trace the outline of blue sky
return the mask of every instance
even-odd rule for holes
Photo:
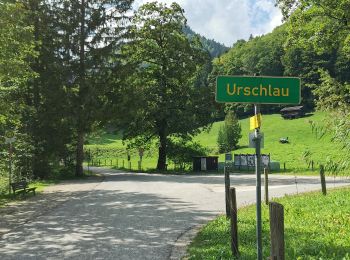
[[[279,9],[274,6],[275,0],[176,0],[184,9],[188,24],[193,30],[210,39],[213,39],[224,44],[229,47],[239,39],[248,39],[251,34],[255,36],[271,32],[277,26],[281,24],[282,15]],[[134,8],[151,0],[135,0]],[[174,0],[159,0],[159,2],[169,3],[174,2]]]

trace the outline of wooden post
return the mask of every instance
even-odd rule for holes
[[[324,166],[322,165],[320,165],[320,173],[321,183],[322,191],[323,195],[326,195],[327,193],[326,188],[326,184],[324,170]]]
[[[231,187],[229,190],[230,204],[230,209],[231,229],[231,245],[232,255],[236,257],[240,256],[239,255],[238,238],[238,232],[237,213],[237,209],[236,192],[235,188]]]
[[[141,171],[141,161],[138,161],[138,170]]]
[[[265,194],[264,194],[265,196],[265,203],[267,206],[269,202],[268,191],[268,169],[266,168],[264,168],[264,186],[265,190],[264,188]]]
[[[284,210],[283,205],[280,204],[275,202],[271,202],[270,204],[269,202],[270,224],[270,236],[271,244],[270,259],[275,260],[284,260],[285,258],[284,232]]]
[[[226,212],[226,216],[227,218],[230,217],[230,202],[229,197],[230,181],[229,170],[227,169],[226,162],[224,167],[225,183],[225,198]]]
[[[129,170],[131,170],[131,161],[129,161]]]
[[[284,173],[286,170],[286,163],[284,161]]]
[[[312,159],[311,164],[311,168],[313,172],[314,169],[314,161]]]

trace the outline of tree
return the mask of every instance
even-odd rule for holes
[[[124,127],[124,137],[131,139],[137,137],[142,139],[146,142],[156,137],[159,143],[157,170],[164,170],[166,163],[168,140],[171,136],[183,136],[196,134],[201,130],[197,129],[211,122],[211,102],[214,98],[211,91],[205,86],[194,87],[194,83],[202,67],[210,58],[201,45],[197,37],[188,39],[182,30],[186,24],[183,10],[178,4],[174,3],[169,6],[155,2],[142,5],[132,18],[132,39],[122,52],[127,58],[126,62],[134,68],[132,74],[128,79],[128,92],[136,98],[129,101],[129,107],[134,107],[132,118]]]
[[[34,18],[33,22],[37,30],[38,39],[43,41],[44,46],[40,49],[41,55],[35,66],[40,75],[40,80],[33,91],[36,111],[47,111],[46,108],[52,106],[58,115],[60,113],[60,121],[55,120],[50,122],[48,113],[44,113],[45,118],[41,118],[38,112],[38,121],[42,123],[42,132],[37,134],[40,139],[49,140],[45,127],[62,124],[56,122],[62,122],[67,125],[61,135],[68,134],[67,142],[61,142],[66,146],[72,143],[75,147],[75,153],[76,175],[83,175],[83,149],[85,136],[95,125],[104,120],[104,107],[107,102],[106,97],[110,89],[111,80],[113,73],[118,73],[120,62],[118,58],[118,51],[125,38],[126,32],[126,12],[131,8],[132,0],[113,1],[107,0],[86,0],[74,1],[57,0],[44,3],[40,1],[29,1],[29,7],[34,11],[40,12],[46,23],[46,29]],[[53,90],[54,95],[50,95],[49,88]],[[49,87],[45,82],[50,82]],[[41,11],[44,6],[45,10]]]
[[[15,135],[16,139],[15,145],[16,151],[14,155],[17,167],[31,154],[30,139],[23,131],[22,118],[22,114],[25,109],[25,104],[23,96],[26,84],[36,76],[30,66],[30,62],[36,55],[34,41],[33,28],[26,23],[29,14],[23,5],[17,2],[14,3],[1,1],[0,4],[0,92],[0,137],[12,135],[11,136]],[[7,166],[7,156],[0,161]],[[2,146],[3,154],[6,154],[7,146]],[[27,168],[21,167],[26,170]]]
[[[350,17],[349,12],[350,4],[349,0],[334,1],[328,0],[279,0],[278,3],[289,22],[287,44],[295,49],[299,49],[299,52],[310,53],[314,56],[323,57],[321,60],[322,67],[319,62],[311,61],[313,69],[306,69],[318,78],[312,86],[316,99],[317,109],[329,112],[328,128],[333,134],[334,139],[341,143],[347,154],[350,152],[349,134],[349,113],[350,103],[349,99],[350,91],[349,83],[350,51]],[[346,162],[347,158],[343,161]]]
[[[238,147],[238,143],[241,137],[242,137],[241,132],[241,126],[237,118],[233,112],[229,111],[226,116],[225,118],[224,125],[220,127],[218,134],[218,138],[217,141],[220,153],[229,152],[237,148]]]
[[[0,36],[1,34],[0,43],[0,86],[2,91],[10,91],[20,87],[34,76],[29,64],[29,59],[35,56],[34,45],[33,28],[29,26],[24,22],[28,14],[21,3],[14,3],[0,2]]]

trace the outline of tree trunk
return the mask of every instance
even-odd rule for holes
[[[78,178],[78,176],[83,176],[83,168],[84,154],[83,150],[84,142],[84,133],[81,131],[78,132],[77,140],[76,155],[76,170],[75,174]]]
[[[161,170],[162,171],[166,170],[166,163],[167,145],[167,137],[166,133],[165,128],[164,128],[159,131],[159,141],[160,139],[159,153],[157,166],[157,170]]]

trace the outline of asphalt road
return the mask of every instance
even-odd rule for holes
[[[90,190],[71,190],[69,199],[65,202],[16,228],[2,235],[0,239],[0,259],[118,259],[123,260],[152,259],[169,259],[174,243],[181,234],[197,225],[214,218],[218,214],[224,213],[224,179],[222,175],[205,175],[194,176],[123,173],[98,168],[94,169],[106,175],[105,179]],[[320,189],[320,183],[317,177],[300,177],[276,175],[271,175],[269,179],[270,191],[270,196],[275,197],[294,193]],[[254,203],[255,199],[255,175],[231,175],[231,185],[237,188],[237,200],[239,206]],[[343,185],[350,180],[336,180],[330,179],[328,187]]]

